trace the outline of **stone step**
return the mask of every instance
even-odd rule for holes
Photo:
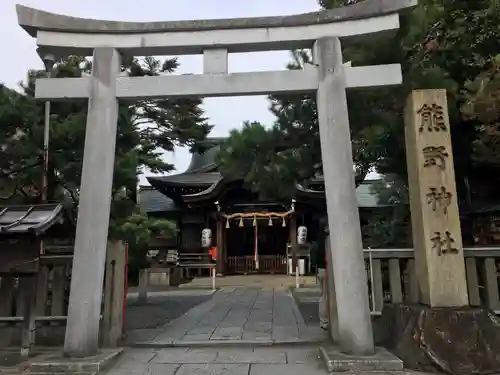
[[[403,371],[403,361],[385,349],[378,347],[374,355],[368,356],[361,356],[349,355],[342,353],[336,346],[324,346],[319,349],[320,356],[328,372],[378,372],[376,371],[386,372]]]
[[[37,372],[29,371],[27,372],[26,372],[22,375],[47,375],[62,374],[67,375],[65,374],[72,375],[95,375],[98,373],[96,372],[65,372],[61,373],[51,372]],[[4,375],[3,372],[2,375]]]

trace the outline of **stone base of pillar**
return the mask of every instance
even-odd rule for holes
[[[385,349],[377,347],[374,354],[369,356],[352,355],[348,355],[342,352],[338,347],[333,346],[331,347],[320,347],[320,355],[326,366],[328,372],[362,372],[366,371],[370,372],[375,371],[379,371],[390,372],[403,370],[403,361]]]
[[[468,307],[454,308],[431,308],[421,305],[398,305],[387,305],[384,309],[382,317],[386,335],[385,346],[404,361],[404,368],[424,372],[443,372],[459,375],[500,373],[500,359],[498,355],[500,351],[500,321],[493,312],[485,309]]]
[[[50,352],[38,356],[29,363],[29,373],[52,374],[56,373],[61,374],[73,374],[77,375],[88,374],[95,374],[104,371],[112,366],[123,351],[123,348],[115,348],[111,349],[100,349],[96,355],[88,357],[74,358],[69,358],[60,352]]]

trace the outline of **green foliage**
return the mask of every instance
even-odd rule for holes
[[[290,149],[280,150],[281,135],[277,129],[268,130],[261,124],[257,122],[245,122],[241,130],[235,130],[231,131],[228,141],[222,144],[221,150],[217,157],[221,173],[229,179],[242,179],[251,190],[260,194],[263,199],[271,199],[276,197],[277,186],[280,190],[279,197],[291,197],[295,190],[295,182],[300,175],[301,155]]]
[[[291,198],[295,192],[296,183],[303,183],[322,172],[322,165],[316,102],[316,97],[308,95],[297,94],[270,97],[270,109],[277,119],[270,129],[266,129],[262,124],[246,123],[241,131],[233,131],[223,146],[219,162],[222,174],[228,178],[243,178],[247,187],[260,194],[263,199],[273,199],[282,200]],[[374,151],[366,148],[372,137],[382,136],[376,129],[366,126],[365,117],[357,115],[352,123],[353,154],[356,171],[356,182],[361,182],[372,167],[376,157],[370,154]],[[293,61],[288,65],[288,69],[300,69],[311,62],[310,54],[305,51],[292,51]]]
[[[373,210],[366,215],[363,215],[365,222],[362,226],[363,239],[365,247],[380,248],[392,248],[396,247],[403,248],[411,247],[412,242],[408,192],[408,188],[405,180],[394,174],[389,174],[383,176],[380,180],[375,182],[371,186],[372,193],[377,195],[381,208]]]
[[[135,103],[120,103],[111,212],[110,237],[127,240],[132,246],[144,249],[152,235],[160,233],[164,235],[176,233],[173,223],[148,218],[139,212],[135,200],[138,175],[146,168],[154,172],[168,172],[174,168],[162,159],[163,152],[173,150],[176,145],[194,146],[196,142],[205,138],[211,128],[203,114],[200,99],[162,100],[141,100]],[[0,144],[3,156],[0,160],[0,192],[3,203],[40,203],[40,187],[42,176],[43,127],[43,103],[34,100],[34,79],[46,75],[40,71],[30,71],[28,81],[24,87],[24,95],[4,87],[0,87]],[[51,117],[48,182],[48,201],[65,203],[72,219],[76,219],[85,135],[87,100],[68,102],[55,101],[51,103]],[[142,60],[128,59],[121,68],[132,76],[150,76],[173,72],[178,66],[176,59],[166,60],[163,64],[151,56]],[[83,58],[70,57],[57,63],[57,67],[51,75],[56,79],[62,77],[78,77],[91,71],[91,63]]]
[[[398,182],[387,186],[386,181],[379,187],[386,200],[400,202],[400,193],[407,190],[407,180],[403,115],[407,95],[414,89],[443,88],[447,90],[457,183],[460,204],[497,200],[498,173],[491,173],[500,168],[500,69],[500,16],[500,6],[497,0],[468,1],[464,0],[420,0],[417,7],[401,16],[401,28],[393,38],[343,46],[344,61],[351,61],[354,66],[400,63],[403,71],[403,84],[397,87],[349,92],[348,99],[354,162],[359,180],[372,168]],[[226,145],[236,155],[244,155],[244,148],[250,144],[253,151],[244,156],[246,161],[238,168],[239,158],[224,158],[223,169],[228,176],[243,175],[248,186],[257,191],[274,192],[275,197],[290,193],[290,181],[299,182],[321,171],[320,149],[315,98],[305,95],[270,97],[272,111],[276,116],[276,121],[266,135],[256,136],[248,131],[233,132]],[[407,218],[407,214],[402,211],[393,213],[390,220],[374,220],[370,232],[377,243],[394,243],[393,234]],[[295,51],[288,69],[297,69],[310,62],[309,51]],[[318,0],[319,5],[324,9],[354,4],[357,0]],[[275,145],[257,147],[260,138],[275,139]],[[263,170],[274,171],[273,179],[261,179]],[[285,161],[272,153],[286,155]],[[282,166],[292,164],[291,172]],[[408,234],[400,234],[400,238],[408,238]]]
[[[145,214],[137,210],[131,214],[131,215],[112,222],[112,234],[118,239],[126,241],[131,246],[135,246],[144,247],[148,245],[151,237],[169,235],[177,233],[177,229],[174,223],[170,221],[161,219],[150,218]]]

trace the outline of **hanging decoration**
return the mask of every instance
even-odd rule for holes
[[[299,226],[299,227],[297,231],[297,243],[300,245],[302,245],[306,244],[307,240],[307,236],[308,230],[307,232],[307,227],[303,226]]]
[[[282,219],[282,226],[286,228],[286,218],[294,214],[294,209],[284,212],[247,212],[243,213],[223,214],[223,216],[226,220],[226,228],[230,228],[229,221],[235,219],[239,219],[239,227],[244,227],[244,219],[253,218],[252,222],[252,226],[257,226],[257,220],[263,218],[263,219],[268,218],[268,226],[273,226],[273,218]]]
[[[201,243],[202,247],[207,248],[208,248],[211,246],[212,240],[212,233],[211,229],[207,228],[206,228],[202,230],[202,234]]]

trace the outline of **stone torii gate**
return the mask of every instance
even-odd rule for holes
[[[334,275],[339,332],[331,332],[344,351],[353,354],[373,354],[375,350],[368,300],[368,294],[355,189],[346,90],[400,84],[403,76],[399,64],[353,67],[343,65],[341,41],[352,43],[380,34],[390,34],[399,28],[399,12],[416,4],[416,0],[368,0],[351,6],[294,16],[138,23],[85,19],[65,16],[17,5],[18,22],[36,41],[42,57],[51,55],[60,58],[68,55],[93,56],[93,69],[91,77],[55,79],[37,79],[35,98],[48,100],[88,98],[89,102],[84,156],[70,298],[64,350],[69,355],[81,357],[95,354],[98,348],[99,321],[109,219],[117,124],[118,100],[193,97],[212,97],[317,92],[317,98],[332,260],[328,272]],[[228,53],[295,49],[312,47],[314,64],[302,70],[228,73]],[[168,55],[182,55],[203,53],[204,75],[127,77],[120,73],[121,56]]]

